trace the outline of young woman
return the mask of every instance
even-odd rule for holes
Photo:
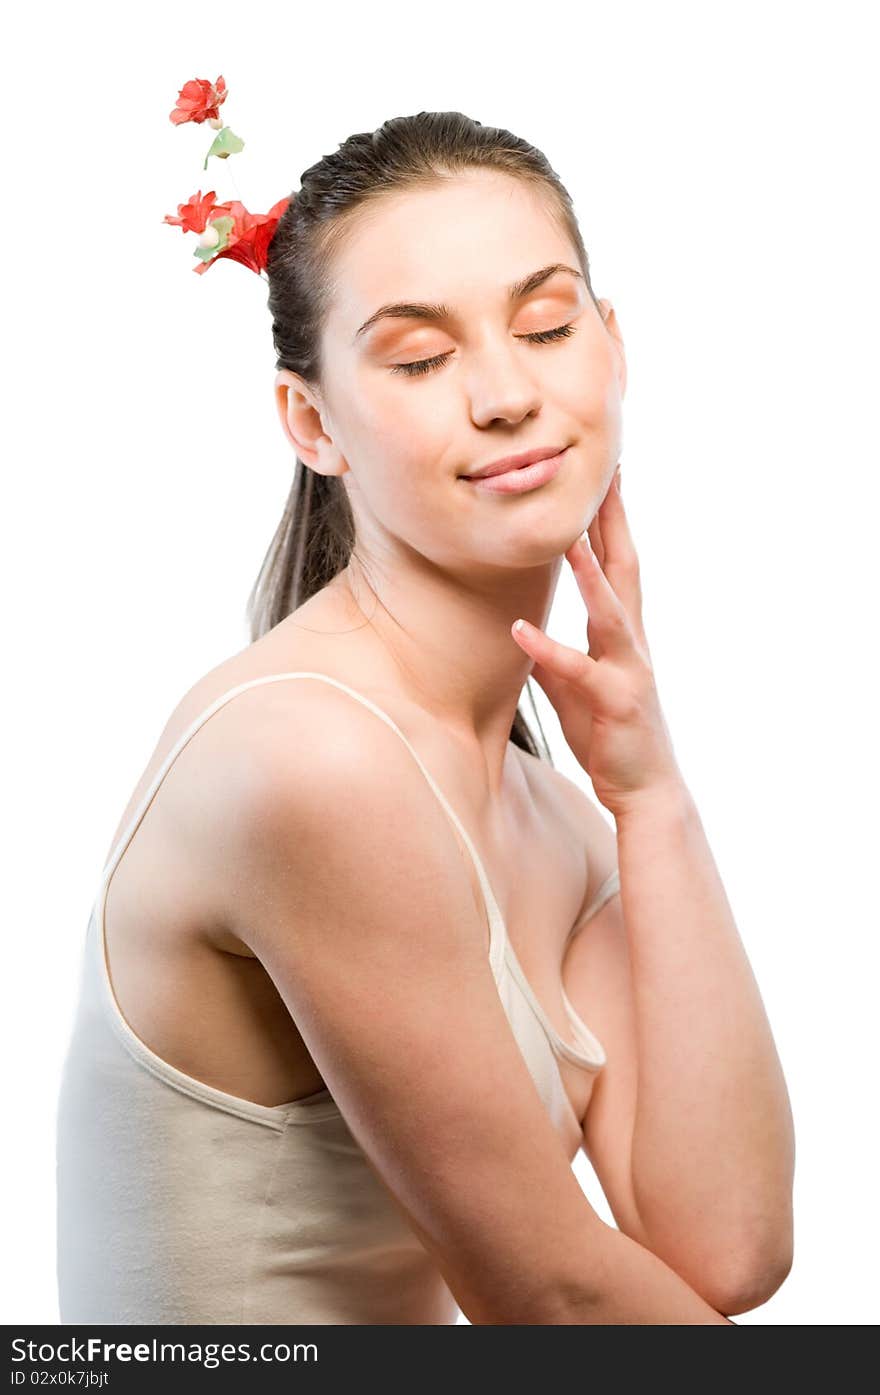
[[[613,308],[596,297],[569,197],[544,157],[524,140],[453,113],[422,113],[352,138],[305,173],[269,248],[278,417],[296,458],[291,496],[251,600],[252,643],[204,676],[179,702],[115,832],[88,931],[79,1009],[65,1064],[58,1114],[58,1274],[62,1322],[452,1324],[462,1311],[472,1323],[717,1323],[767,1299],[791,1265],[792,1128],[786,1088],[762,1002],[659,708],[642,621],[637,562],[617,482],[626,359]],[[541,754],[516,704],[532,672],[558,711],[566,739],[616,826]],[[589,617],[589,655],[552,642],[542,632],[563,562],[572,568]],[[582,1146],[596,1169],[618,1227],[608,1226],[591,1209],[569,1165]]]

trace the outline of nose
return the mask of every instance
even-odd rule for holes
[[[486,426],[497,420],[517,422],[539,409],[542,399],[534,364],[530,366],[526,360],[523,346],[512,343],[487,344],[476,350],[470,357],[464,377],[465,386],[470,398],[471,416],[477,426]]]

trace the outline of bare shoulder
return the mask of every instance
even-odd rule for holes
[[[385,708],[360,689],[348,690],[332,681],[309,679],[261,686],[237,699],[221,742],[231,795],[237,795],[243,805],[269,806],[289,811],[298,806],[309,812],[319,812],[327,796],[335,796],[346,783],[376,779],[391,763],[395,772],[420,773],[415,759],[382,713]]]
[[[366,708],[339,688],[330,674],[312,677],[309,668],[253,673],[228,662],[198,679],[180,698],[164,728],[168,738],[178,737],[205,714],[211,715],[199,728],[198,740],[184,748],[182,764],[202,770],[227,802],[265,796],[280,788],[292,763],[299,762],[305,772],[307,761],[344,759],[348,735],[374,729],[379,723]]]
[[[407,743],[380,713],[331,682],[299,681],[292,683],[265,685],[242,694],[230,707],[226,723],[216,726],[211,749],[204,758],[211,763],[216,806],[203,830],[207,856],[216,858],[216,875],[229,890],[228,924],[249,927],[253,889],[258,884],[283,899],[287,886],[294,895],[296,878],[308,870],[319,882],[324,870],[356,858],[385,862],[406,856],[411,867],[430,869],[462,888],[460,855],[452,825]]]
[[[182,695],[169,716],[141,784],[151,778],[172,749],[190,732],[196,739],[183,740],[164,784],[163,806],[178,834],[185,838],[191,855],[204,868],[221,867],[240,852],[238,836],[248,818],[261,818],[275,796],[298,774],[315,793],[321,788],[313,783],[320,764],[350,758],[353,742],[346,737],[356,722],[353,702],[328,683],[299,679],[295,681],[266,681],[276,675],[256,673],[227,662],[201,677]]]

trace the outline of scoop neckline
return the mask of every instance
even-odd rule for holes
[[[573,1007],[561,983],[560,987],[565,1008],[576,1029],[590,1048],[590,1054],[580,1051],[564,1039],[551,1020],[520,963],[507,932],[506,923],[488,877],[477,854],[473,853],[479,865],[488,894],[487,909],[493,930],[493,940],[497,941],[501,959],[506,961],[527,1001],[556,1050],[570,1062],[582,1068],[597,1071],[605,1065],[607,1058],[602,1044]],[[497,934],[492,922],[497,922]]]

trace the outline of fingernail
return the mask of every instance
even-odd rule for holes
[[[520,631],[524,629],[525,625],[524,619],[519,618],[515,623],[513,627],[515,631]]]
[[[588,532],[589,531],[585,529],[580,535],[578,540],[584,552],[590,554],[592,550]]]
[[[622,492],[621,487],[621,469],[618,465],[615,478],[617,490],[619,494]]]

